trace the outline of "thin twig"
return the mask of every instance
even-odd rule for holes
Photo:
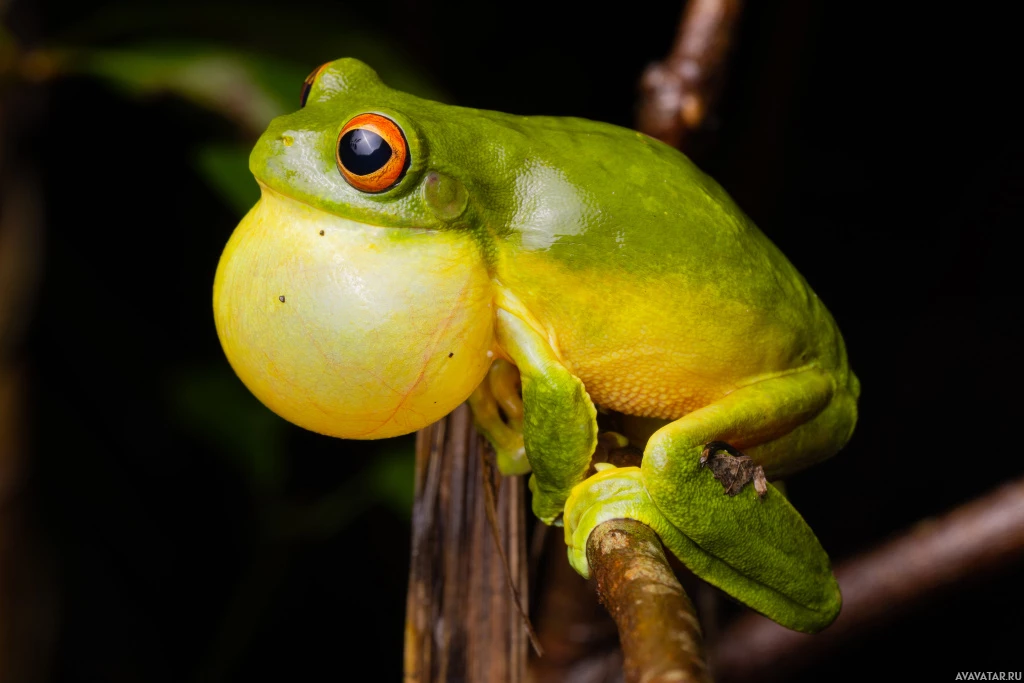
[[[1020,479],[956,509],[940,518],[921,522],[901,536],[843,564],[836,571],[845,602],[837,622],[820,634],[809,636],[788,630],[762,617],[752,614],[742,617],[723,633],[711,657],[716,679],[722,683],[730,681],[778,679],[829,653],[869,627],[890,620],[894,615],[943,589],[1024,558],[1024,479]]]
[[[523,624],[535,653],[539,656],[543,656],[544,652],[534,628],[526,612],[521,594],[504,546],[504,540],[500,534],[495,489],[497,480],[500,476],[496,472],[493,464],[493,457],[487,458],[494,452],[488,453],[482,449],[481,465],[483,474],[485,510],[495,548],[505,569],[508,588],[512,595],[516,610],[522,618]]]
[[[637,121],[638,129],[675,147],[682,147],[694,131],[703,124],[716,99],[724,78],[726,62],[742,7],[742,0],[690,0],[686,5],[674,45],[668,56],[661,62],[650,65],[641,78],[641,103]]]
[[[711,679],[704,658],[701,631],[693,606],[669,565],[657,535],[647,525],[631,520],[612,520],[599,525],[590,535],[587,546],[587,556],[597,582],[598,595],[617,623],[624,657],[626,683],[709,683]]]

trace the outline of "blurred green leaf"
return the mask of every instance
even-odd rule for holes
[[[263,131],[271,119],[296,108],[299,85],[306,74],[302,67],[272,59],[201,46],[177,45],[173,46],[142,46],[130,49],[79,49],[54,52],[62,73],[92,76],[106,81],[133,95],[169,94],[179,96],[197,105],[218,113],[240,126],[252,138]]]
[[[83,14],[83,20],[61,33],[65,45],[96,45],[127,42],[138,44],[173,41],[182,35],[196,36],[205,46],[215,46],[218,51],[236,51],[240,54],[273,56],[274,63],[294,65],[295,70],[283,91],[288,112],[297,108],[299,87],[303,78],[319,64],[342,57],[355,57],[369,64],[389,86],[420,97],[442,101],[448,100],[412,57],[404,52],[402,44],[394,34],[383,29],[371,11],[366,22],[342,5],[326,6],[318,13],[286,11],[275,5],[246,5],[243,31],[239,30],[239,10],[236,2],[210,1],[152,0],[148,2],[103,5]]]
[[[285,471],[285,447],[286,423],[259,402],[234,375],[225,362],[223,367],[189,370],[173,378],[169,393],[172,413],[186,430],[205,440],[219,452],[227,455],[248,478],[253,489],[264,494],[280,488]]]
[[[241,217],[256,203],[260,196],[260,190],[248,168],[249,149],[245,145],[210,145],[201,149],[196,157],[196,164],[200,173],[210,185]]]

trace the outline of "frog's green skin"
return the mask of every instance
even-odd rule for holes
[[[319,71],[305,107],[272,123],[251,154],[251,168],[265,193],[231,238],[218,270],[214,302],[218,331],[231,364],[254,393],[277,413],[307,428],[347,438],[375,438],[409,432],[433,422],[469,397],[479,425],[494,445],[505,473],[532,472],[533,510],[547,523],[563,518],[571,563],[587,576],[586,539],[597,523],[616,517],[636,518],[655,529],[668,547],[695,573],[784,625],[806,632],[821,629],[836,617],[841,599],[825,553],[803,519],[774,487],[761,499],[750,485],[732,498],[698,462],[704,443],[725,441],[762,463],[770,480],[831,456],[845,444],[854,428],[859,387],[832,317],[796,270],[717,185],[679,152],[633,131],[580,119],[520,116],[442,105],[389,89],[365,64],[344,58]],[[412,164],[395,187],[373,195],[350,187],[337,168],[335,153],[340,130],[354,116],[369,112],[388,116],[404,131]],[[595,406],[656,421],[640,468],[605,468],[586,479],[597,437]]]

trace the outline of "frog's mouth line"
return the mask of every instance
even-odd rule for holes
[[[318,218],[323,221],[329,219],[348,224],[341,226],[325,226],[328,227],[356,227],[372,228],[382,230],[414,230],[427,233],[437,231],[431,228],[385,226],[354,219],[339,215],[319,206],[314,205],[307,201],[303,200],[271,187],[257,178],[256,180],[261,190],[261,197],[269,195],[277,199],[296,204],[304,207],[319,214]]]

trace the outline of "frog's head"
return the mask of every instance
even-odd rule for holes
[[[250,167],[262,189],[262,198],[236,228],[221,258],[213,291],[217,331],[230,363],[250,390],[277,414],[307,429],[344,438],[378,438],[411,432],[437,420],[465,400],[484,377],[494,352],[492,294],[485,240],[470,225],[476,221],[461,170],[479,160],[460,151],[472,133],[462,129],[453,108],[413,97],[385,87],[372,70],[357,60],[343,59],[322,66],[306,80],[301,110],[274,120],[252,151]]]

